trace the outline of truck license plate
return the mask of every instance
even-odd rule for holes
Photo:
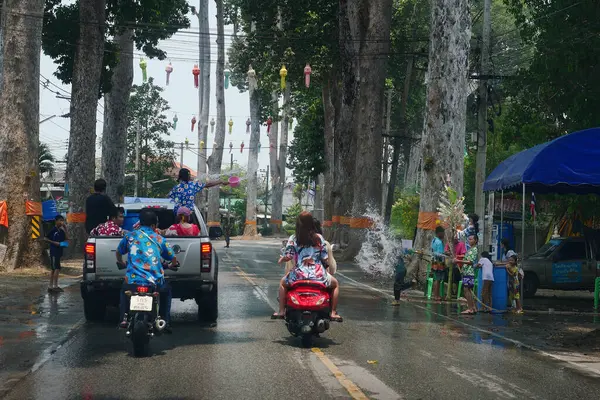
[[[149,296],[131,296],[130,303],[130,311],[148,311],[148,312],[152,311],[153,299]]]

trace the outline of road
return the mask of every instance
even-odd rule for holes
[[[441,316],[437,306],[405,302],[399,307],[391,307],[389,296],[358,283],[362,274],[355,270],[340,270],[341,296],[339,311],[346,319],[316,340],[314,349],[302,349],[297,339],[290,337],[283,322],[268,319],[275,305],[281,269],[276,263],[280,247],[274,242],[257,242],[232,242],[232,248],[224,249],[218,244],[220,259],[220,318],[217,326],[202,326],[195,321],[196,307],[193,301],[173,302],[174,333],[154,339],[151,343],[154,354],[150,358],[137,359],[130,356],[128,342],[112,321],[94,324],[81,324],[58,350],[39,361],[33,371],[19,381],[7,394],[6,399],[344,399],[530,399],[595,398],[600,388],[600,378],[587,375],[540,353],[518,346],[515,342],[482,333],[471,320],[494,317],[486,315],[466,318]],[[77,296],[76,290],[70,290],[60,296]]]

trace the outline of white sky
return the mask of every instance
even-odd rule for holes
[[[180,32],[168,40],[162,41],[159,47],[166,51],[171,60],[174,70],[170,77],[170,86],[165,86],[165,68],[169,61],[148,60],[147,75],[154,78],[154,83],[164,87],[163,97],[167,100],[171,109],[168,115],[170,121],[177,112],[178,120],[177,129],[172,131],[169,139],[177,143],[184,142],[186,138],[198,147],[197,128],[191,132],[191,120],[194,115],[199,119],[198,106],[198,90],[194,88],[192,69],[198,58],[198,19],[190,14],[190,32]],[[230,160],[228,142],[233,142],[234,162],[243,166],[247,166],[250,135],[246,133],[246,121],[249,116],[248,93],[239,93],[237,88],[230,86],[225,92],[226,120],[233,119],[233,131],[230,136],[227,129],[223,165],[228,167]],[[48,144],[56,157],[61,160],[66,153],[69,134],[69,119],[57,117],[40,125],[40,140]],[[61,91],[50,83],[49,90],[40,87],[40,120],[52,115],[61,115],[69,112],[69,101],[56,98],[55,91]],[[211,95],[209,120],[216,117],[215,82],[215,74],[217,54],[216,35],[216,7],[213,1],[209,1],[209,7],[211,54]],[[71,90],[70,85],[63,85],[53,74],[57,68],[52,59],[42,54],[41,67],[41,74],[66,92],[61,94],[69,96]],[[265,127],[261,125],[261,150],[259,154],[259,169],[265,169],[269,163],[269,146]],[[96,131],[97,136],[96,157],[100,157],[101,150],[100,139],[102,134],[104,103],[103,99],[99,102]],[[134,84],[142,84],[142,72],[139,65],[141,51],[134,50]],[[197,156],[190,151],[184,151],[184,163],[195,170],[197,165]],[[225,33],[226,55],[231,39],[232,29],[226,26]],[[207,147],[210,156],[214,135],[210,133],[210,124]],[[242,154],[239,149],[242,140],[246,144]],[[290,131],[289,144],[294,136]],[[179,161],[179,150],[175,156]],[[285,175],[290,176],[289,169]]]

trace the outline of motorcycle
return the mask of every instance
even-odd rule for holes
[[[313,338],[323,333],[329,329],[331,321],[331,296],[328,288],[324,283],[313,281],[304,280],[294,282],[289,289],[286,296],[286,305],[285,320],[288,330],[293,336],[301,338],[302,345],[305,347],[311,347],[313,342]]]
[[[161,317],[160,310],[160,291],[156,285],[152,284],[145,284],[143,285],[138,285],[133,289],[127,290],[123,293],[130,298],[129,308],[126,312],[127,320],[125,331],[125,336],[131,339],[133,347],[133,353],[135,357],[144,357],[149,355],[149,342],[152,337],[162,334],[167,324],[166,320]],[[179,263],[172,265],[163,262],[163,268],[177,271],[179,267]],[[116,263],[120,270],[126,268],[124,263]]]

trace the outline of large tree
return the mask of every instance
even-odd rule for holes
[[[140,142],[140,172],[144,178],[139,182],[146,182],[146,186],[137,191],[144,196],[150,196],[165,197],[175,182],[170,174],[174,166],[175,154],[173,141],[168,140],[172,123],[168,121],[166,112],[170,109],[167,102],[161,95],[163,89],[155,85],[153,79],[149,77],[148,82],[141,85],[133,85],[129,104],[128,125],[127,136],[127,163],[126,167],[128,172],[135,174],[136,146],[136,136],[139,132]],[[130,187],[127,194],[131,195],[134,187]],[[165,180],[154,184],[153,182]]]
[[[0,96],[0,183],[0,200],[7,200],[9,224],[6,255],[0,262],[0,268],[11,270],[17,267],[38,265],[41,254],[41,246],[30,239],[30,223],[25,211],[25,200],[40,202],[40,187],[38,157],[39,137],[39,85],[42,20],[44,5],[43,0],[4,0],[2,16],[5,22],[3,36],[3,53],[4,61],[2,77],[3,90]]]
[[[468,86],[467,78],[471,25],[468,0],[434,0],[431,5],[431,26],[428,69],[427,74],[427,105],[425,117],[422,148],[422,175],[421,180],[418,229],[414,248],[428,250],[437,218],[437,209],[444,191],[444,186],[450,179],[452,187],[462,196],[464,161],[464,151]],[[425,274],[423,268],[419,269],[419,261],[411,263],[411,273],[422,279]]]

